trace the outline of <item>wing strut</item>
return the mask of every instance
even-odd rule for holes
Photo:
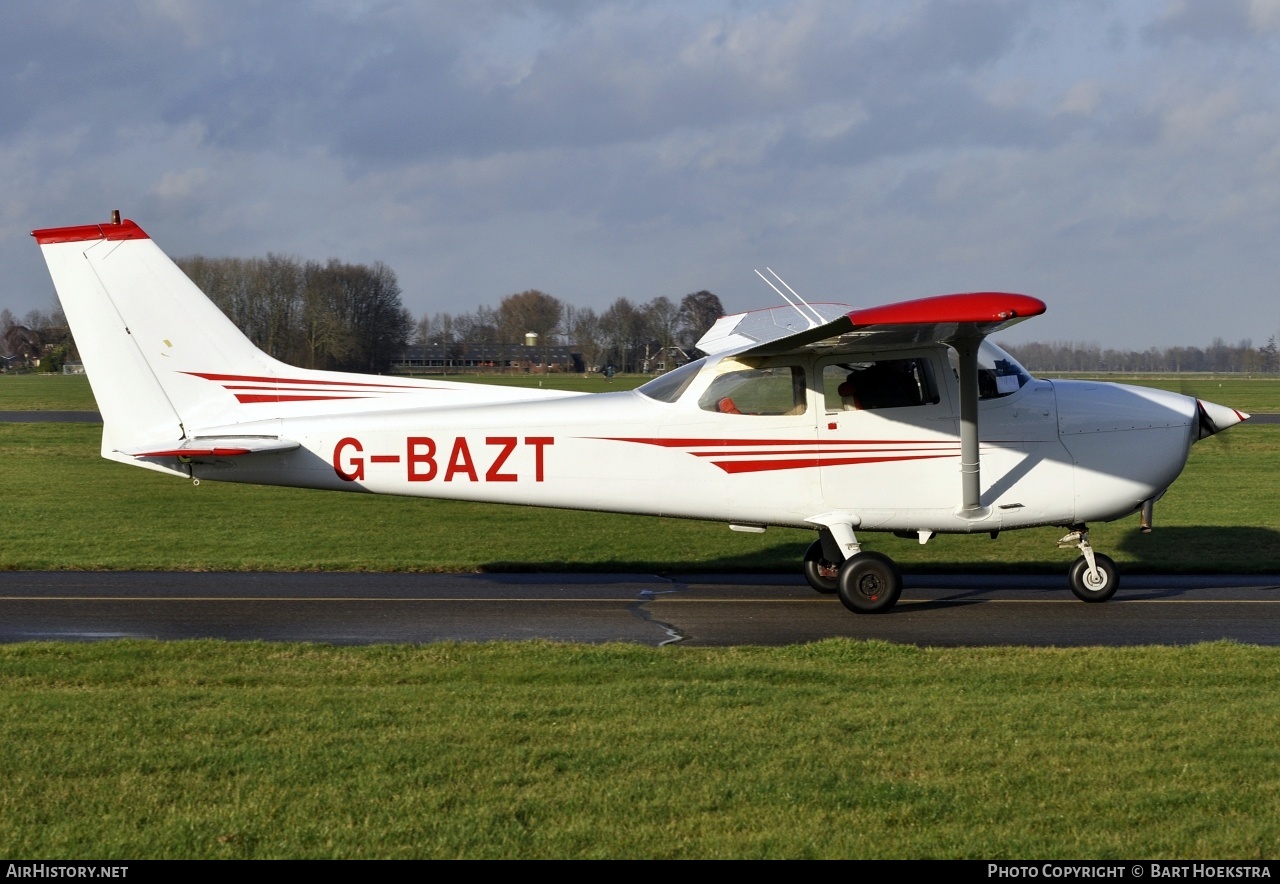
[[[1031,296],[1004,292],[972,292],[931,297],[850,311],[813,328],[808,315],[801,313],[812,327],[798,331],[768,317],[749,326],[744,321],[750,314],[722,318],[697,344],[712,355],[764,356],[803,352],[811,348],[827,352],[869,352],[890,347],[943,343],[956,349],[959,367],[962,497],[956,512],[960,517],[978,522],[991,512],[981,505],[978,360],[982,339],[1025,319],[1045,313],[1046,303]],[[777,290],[798,313],[801,308]]]
[[[979,430],[978,351],[983,339],[981,334],[957,338],[950,341],[957,353],[959,365],[961,465],[962,493],[960,515],[978,518],[987,515],[980,503],[981,482],[979,449],[980,441]]]

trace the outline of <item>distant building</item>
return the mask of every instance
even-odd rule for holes
[[[641,361],[641,371],[645,373],[662,373],[687,364],[693,359],[688,352],[678,346],[670,346],[664,350],[660,348],[655,352],[646,354]]]
[[[582,355],[564,346],[531,347],[517,344],[482,344],[454,343],[450,344],[421,344],[408,346],[392,363],[392,371],[398,373],[428,372],[433,373],[463,372],[468,373],[583,373],[585,369]]]

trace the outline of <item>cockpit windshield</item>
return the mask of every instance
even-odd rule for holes
[[[705,362],[705,357],[667,372],[640,386],[637,390],[648,397],[661,402],[674,403],[697,375]]]
[[[984,340],[979,349],[978,356],[978,383],[980,400],[989,400],[1003,397],[1016,392],[1032,379],[1029,373],[1009,354],[990,340]],[[955,351],[949,348],[948,355],[952,368],[958,372],[958,357]]]

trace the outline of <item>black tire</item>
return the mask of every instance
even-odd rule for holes
[[[806,551],[803,560],[803,571],[806,581],[815,591],[825,594],[832,594],[837,593],[839,566],[824,558],[822,543],[820,540],[813,542]]]
[[[1094,557],[1100,579],[1096,584],[1090,580],[1088,562],[1084,556],[1079,557],[1072,565],[1069,572],[1069,584],[1072,592],[1082,601],[1092,603],[1105,602],[1113,596],[1119,587],[1119,575],[1114,561],[1104,555],[1095,553]]]
[[[888,611],[895,605],[901,592],[902,583],[900,571],[889,557],[875,552],[862,552],[846,560],[840,568],[837,591],[840,599],[846,608],[855,613],[864,614],[876,614]]]

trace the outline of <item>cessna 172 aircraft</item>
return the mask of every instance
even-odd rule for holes
[[[863,309],[808,303],[779,289],[786,305],[721,318],[697,344],[708,355],[627,392],[584,394],[298,369],[258,350],[136,225],[115,215],[111,223],[35,230],[104,419],[102,457],[188,478],[657,515],[728,522],[736,530],[761,531],[772,525],[813,529],[818,536],[803,557],[805,578],[818,592],[833,592],[854,613],[884,613],[898,601],[900,572],[888,556],[861,548],[856,532],[889,532],[925,543],[939,533],[997,533],[1031,526],[1061,526],[1069,532],[1058,544],[1081,552],[1069,571],[1069,588],[1085,602],[1106,601],[1119,586],[1115,563],[1091,547],[1086,525],[1149,509],[1181,472],[1193,443],[1249,417],[1230,408],[1163,391],[1105,383],[1036,379],[986,337],[1047,309],[1030,296],[993,292],[946,295]]]

